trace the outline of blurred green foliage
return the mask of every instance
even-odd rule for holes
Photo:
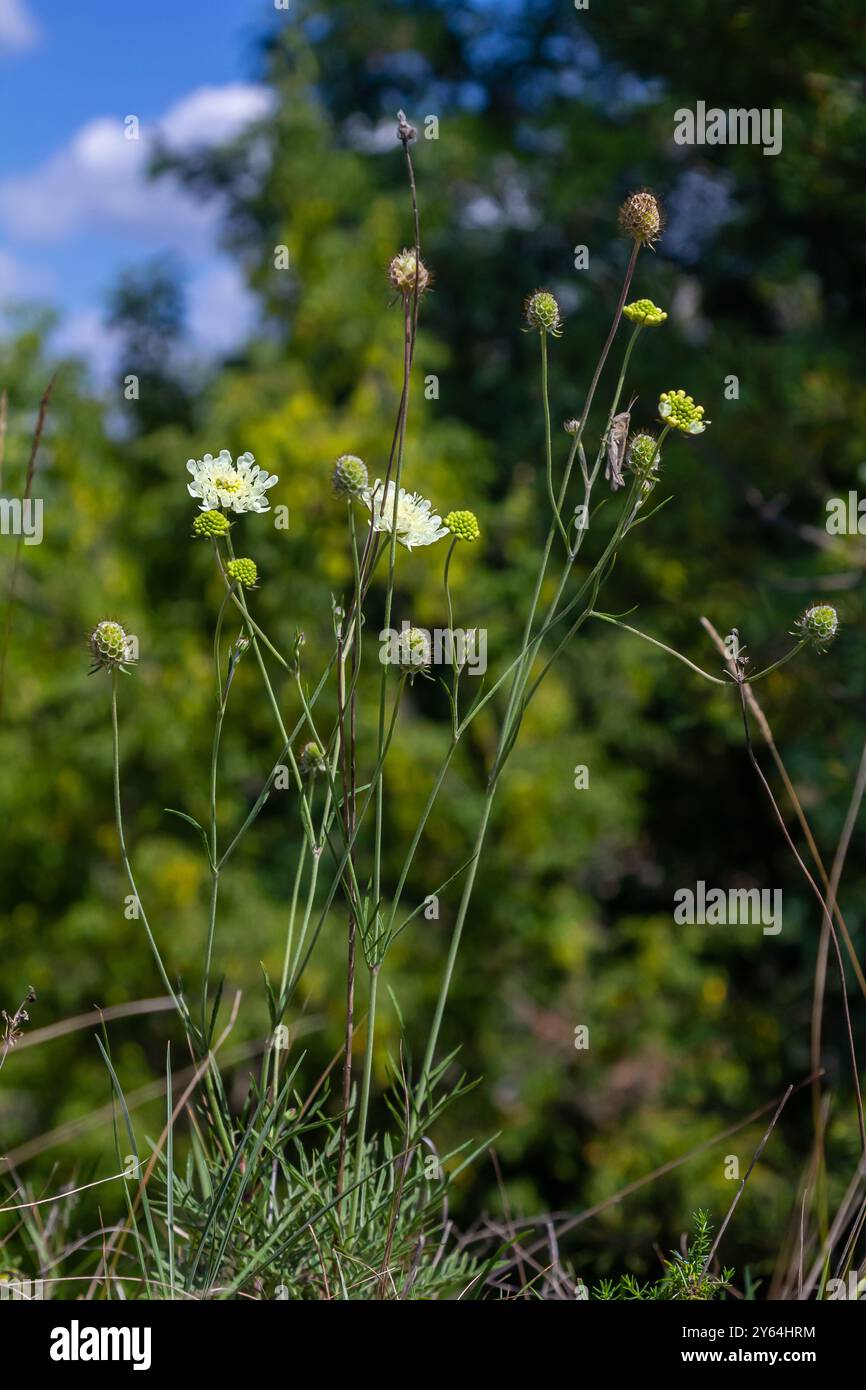
[[[843,634],[823,658],[808,653],[769,678],[759,693],[828,863],[845,814],[863,735],[863,541],[825,532],[825,500],[866,484],[862,335],[866,270],[862,13],[856,4],[694,3],[676,19],[658,2],[577,12],[564,3],[388,3],[372,8],[329,0],[264,39],[261,66],[278,99],[274,117],[231,149],[185,162],[189,185],[227,198],[226,237],[262,301],[263,331],[193,391],[160,365],[160,323],[168,351],[178,329],[164,265],[152,299],[140,267],[117,291],[111,312],[127,343],[113,399],[95,400],[78,366],[60,364],[36,484],[45,504],[45,544],[23,549],[10,630],[0,754],[3,1006],[11,1012],[33,983],[32,1027],[159,993],[140,923],[128,920],[113,823],[108,681],[87,675],[86,632],[100,617],[116,617],[140,638],[141,662],[120,693],[127,834],[148,912],[174,972],[197,979],[206,929],[206,867],[195,834],[162,808],[205,816],[213,704],[210,642],[221,588],[206,543],[192,543],[184,461],[207,450],[249,451],[281,479],[270,500],[291,510],[288,531],[251,516],[237,527],[263,578],[254,613],[284,650],[301,627],[307,676],[317,679],[330,641],[330,601],[351,583],[343,510],[329,492],[332,459],[351,450],[383,476],[399,388],[401,324],[385,278],[389,257],[413,239],[404,165],[393,131],[398,106],[419,126],[415,155],[424,255],[436,278],[422,314],[404,477],[441,509],[472,507],[484,538],[454,556],[455,622],[486,627],[493,670],[513,656],[546,525],[537,337],[522,333],[521,301],[541,284],[560,297],[566,332],[550,353],[555,420],[578,414],[620,285],[628,248],[616,234],[616,206],[644,183],[663,195],[669,225],[656,253],[641,255],[633,289],[669,310],[665,326],[642,335],[631,375],[635,425],[651,425],[659,391],[683,386],[705,406],[713,427],[699,441],[670,440],[663,463],[664,509],[626,545],[604,601],[609,612],[641,605],[635,623],[713,671],[720,664],[698,621],[737,628],[758,666],[781,656],[798,613],[816,595],[840,607]],[[493,1135],[512,1212],[579,1211],[733,1124],[808,1073],[811,996],[820,918],[747,762],[735,699],[625,633],[586,626],[534,703],[500,791],[442,1040],[483,1083],[449,1117],[450,1137]],[[2,1145],[22,1177],[52,1192],[75,1172],[112,1172],[110,1130],[88,1120],[111,1096],[91,1028],[10,1056],[2,1073]],[[224,882],[216,961],[244,1002],[229,1047],[262,1038],[267,1025],[259,962],[277,976],[299,837],[294,802],[274,796]],[[763,1128],[755,1124],[581,1226],[568,1255],[587,1277],[653,1270],[652,1243],[669,1244],[697,1205],[721,1214],[734,1194],[723,1159],[736,1152],[744,1170]],[[812,1129],[808,1091],[793,1099],[726,1235],[725,1260],[768,1277],[793,1208]],[[388,781],[386,872],[391,885],[447,740],[447,706],[439,686],[417,681],[396,737]],[[478,720],[457,757],[412,874],[406,902],[418,903],[467,858],[496,731],[493,716]],[[221,825],[238,825],[280,748],[252,663],[241,666],[226,725],[219,799]],[[419,1063],[460,884],[445,890],[439,922],[418,921],[397,942],[386,970]],[[47,379],[46,323],[25,320],[0,348],[0,382],[10,400],[3,492],[20,492],[36,406]],[[311,1083],[340,1046],[344,925],[335,911],[297,1002]],[[694,882],[783,888],[785,929],[676,927],[672,894]],[[784,152],[673,144],[674,110],[696,104],[783,108]],[[858,1151],[836,976],[829,972],[825,1043],[833,1189],[847,1181]],[[114,1062],[130,1093],[162,1075],[170,1014],[111,1023]],[[397,620],[443,626],[440,558],[435,549],[400,556]],[[855,834],[840,900],[855,943],[862,951],[866,870]],[[457,1195],[459,1220],[501,1201],[492,1165],[479,1161]],[[400,1045],[399,1016],[385,997],[376,1067],[380,1086]],[[590,423],[597,440],[623,344],[619,339]],[[139,403],[122,401],[121,378],[139,369],[146,386]],[[0,579],[7,594],[15,543],[2,537]],[[143,1107],[142,1133],[156,1133],[160,1111]],[[378,674],[372,663],[361,696],[370,709]],[[575,791],[572,768],[589,767],[590,789]],[[361,734],[362,762],[370,763],[372,722]],[[575,1050],[577,1025],[590,1028],[590,1049]],[[589,248],[589,269],[573,269],[577,246]],[[274,268],[277,247],[289,247],[290,270]],[[424,139],[426,116],[438,116],[438,139]],[[851,985],[859,1041],[864,1002]],[[80,1120],[71,1137],[35,1141]]]

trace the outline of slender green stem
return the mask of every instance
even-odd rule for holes
[[[449,578],[450,564],[457,542],[456,537],[451,540],[445,559],[443,581],[448,617],[449,644],[452,663],[452,681],[451,704],[452,736],[456,742],[459,719],[458,706],[458,694],[460,671],[457,662],[457,655],[454,642],[453,606]]]
[[[539,334],[541,351],[541,366],[542,398],[545,426],[546,479],[548,495],[555,523],[563,539],[567,554],[571,548],[569,539],[561,518],[560,509],[554,492],[553,475],[551,415],[549,403],[547,333],[543,329]]]
[[[368,971],[368,1008],[364,1056],[355,1147],[355,1174],[359,1179],[362,1175],[364,1166],[364,1154],[375,1042],[375,1026],[377,1002],[379,967],[375,966]],[[355,1233],[361,1190],[360,1184],[354,1190],[350,1223],[350,1235]]]
[[[513,722],[531,666],[532,656],[528,651],[518,658],[493,767],[490,777],[472,859],[462,895],[427,1047],[416,1099],[419,1112],[427,1091],[437,1043],[466,917],[471,899],[479,860],[485,837],[505,751],[513,745]],[[598,382],[617,330],[639,252],[639,243],[635,240],[607,339],[596,366],[572,446],[561,486],[557,508],[558,516],[565,497],[574,461],[579,452],[587,486],[591,483],[586,477],[584,459],[581,451],[583,434]],[[550,526],[524,631],[522,648],[527,649],[554,539],[556,525],[554,520]],[[592,573],[600,575],[605,556]],[[471,714],[477,713],[483,702],[479,702]],[[580,537],[574,551],[579,549]]]
[[[779,660],[756,674],[747,678],[744,683],[750,685],[763,678],[772,672],[784,665],[799,653],[807,643],[808,639],[803,638],[798,644]]]
[[[495,781],[487,790],[483,807],[481,821],[477,832],[471,861],[460,902],[429,1036],[416,1098],[416,1105],[419,1118],[427,1094],[436,1048],[456,962],[460,947],[463,930],[471,899],[479,861],[486,834],[497,785]]]
[[[729,686],[731,681],[711,675],[677,651],[664,643],[617,619],[610,615],[594,611],[589,611],[587,618],[595,618],[619,627],[623,630],[639,637],[645,641],[671,655],[707,680],[718,685]]]
[[[142,901],[137,889],[126,845],[122,813],[120,777],[119,733],[117,701],[117,670],[112,670],[111,674],[112,690],[111,697],[113,744],[113,778],[116,826],[121,856],[128,881],[155,961],[164,986],[171,997],[187,1030],[194,1033],[186,1004],[176,993],[171,983],[149,924]]]

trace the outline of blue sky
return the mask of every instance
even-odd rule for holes
[[[273,0],[165,0],[130,3],[125,0],[0,0],[0,307],[22,299],[48,301],[63,312],[58,345],[85,353],[101,375],[111,364],[111,343],[100,322],[106,294],[121,268],[167,250],[179,257],[187,275],[191,335],[196,343],[219,351],[244,334],[252,322],[253,306],[233,265],[219,252],[220,207],[199,205],[169,179],[150,185],[145,176],[149,149],[156,134],[180,150],[218,141],[267,112],[268,95],[260,85],[257,41],[274,18]],[[140,120],[139,140],[126,139],[123,120],[132,114]]]

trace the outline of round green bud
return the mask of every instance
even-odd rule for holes
[[[91,673],[101,669],[112,671],[117,669],[124,670],[126,665],[134,660],[129,649],[129,640],[123,627],[115,620],[103,620],[96,625],[89,638],[89,645],[93,663]]]
[[[311,741],[304,745],[298,760],[299,769],[303,775],[309,776],[325,772],[326,768],[325,756],[319,742]]]
[[[659,415],[667,423],[681,432],[693,435],[703,433],[710,422],[703,419],[704,408],[695,404],[693,398],[681,389],[662,393],[659,400]]]
[[[819,649],[826,647],[834,639],[838,632],[839,622],[837,611],[831,605],[812,605],[801,617],[798,624],[801,634],[813,643]]]
[[[422,260],[417,262],[414,250],[404,249],[401,253],[393,257],[389,266],[389,280],[394,289],[404,295],[414,295],[416,288],[419,298],[430,284],[430,274]]]
[[[528,325],[542,333],[549,333],[553,336],[558,337],[562,334],[562,323],[559,305],[553,294],[545,290],[538,290],[527,299],[525,306],[525,314]]]
[[[193,522],[193,533],[195,537],[218,537],[226,535],[230,529],[230,524],[224,513],[215,509],[198,512]]]
[[[637,500],[637,506],[641,508],[651,495],[658,481],[657,477],[653,474],[649,474],[640,481],[639,492]]]
[[[664,220],[660,205],[654,194],[646,188],[630,195],[622,205],[619,211],[619,225],[624,234],[644,246],[652,247],[661,234],[664,224]]]
[[[630,442],[628,450],[628,464],[637,475],[642,476],[654,471],[660,461],[660,456],[657,449],[657,441],[650,433],[640,433],[633,436]]]
[[[466,510],[457,510],[451,512],[444,517],[443,524],[452,534],[456,539],[469,542],[473,542],[480,538],[480,528],[473,512]]]
[[[643,326],[657,326],[663,323],[667,318],[667,313],[659,308],[650,299],[641,299],[623,307],[623,314],[633,322]]]
[[[398,645],[398,663],[401,669],[409,672],[413,681],[416,675],[425,675],[429,672],[431,654],[429,634],[425,630],[414,627],[407,627],[401,632]]]
[[[248,558],[239,558],[228,561],[226,568],[229,577],[237,582],[242,586],[248,588],[256,584],[258,576],[257,567],[254,561]]]
[[[332,478],[334,491],[337,496],[352,498],[359,497],[368,487],[369,480],[367,466],[358,456],[347,454],[338,458],[335,463]]]

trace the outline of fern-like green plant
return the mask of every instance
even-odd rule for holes
[[[694,1233],[684,1252],[672,1252],[669,1259],[665,1260],[663,1273],[659,1279],[642,1285],[630,1274],[623,1275],[617,1280],[604,1279],[593,1288],[591,1297],[605,1301],[650,1301],[654,1300],[709,1301],[723,1296],[733,1279],[734,1269],[724,1268],[720,1275],[710,1274],[706,1268],[712,1245],[713,1230],[708,1212],[699,1209],[692,1217]]]

